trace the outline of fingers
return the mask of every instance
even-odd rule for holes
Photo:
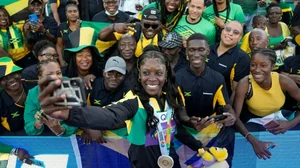
[[[51,90],[49,90],[50,88],[48,88],[48,91],[47,89],[45,93],[44,91],[49,84],[50,86],[51,82],[52,82],[56,80],[59,79],[55,76],[47,76],[45,77],[40,80],[39,81],[40,94],[38,98],[39,101],[43,100],[45,97],[51,95],[56,88],[59,86],[60,86],[61,82],[57,82],[56,84],[54,83],[55,84],[51,83],[55,86],[50,87],[52,88],[52,92]],[[55,89],[53,87],[56,86]]]
[[[25,163],[31,165],[33,164],[33,161],[29,159],[25,159],[27,158],[23,159],[26,161],[22,161]]]

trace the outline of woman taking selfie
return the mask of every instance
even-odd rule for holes
[[[29,91],[27,100],[26,98],[24,116],[25,126],[25,130],[28,135],[39,135],[43,133],[45,133],[45,135],[49,135],[50,132],[54,133],[50,135],[65,136],[69,136],[77,132],[77,128],[75,127],[68,126],[55,119],[51,119],[41,115],[41,108],[37,98],[39,94],[39,87],[37,86],[30,90]],[[62,74],[61,69],[58,62],[56,60],[50,59],[51,60],[47,60],[41,61],[37,66],[37,71],[39,80],[40,79],[46,76],[53,75],[60,79],[62,79]],[[48,128],[47,130],[45,126],[44,127],[45,124]],[[50,129],[51,131],[48,130]]]
[[[294,81],[290,78],[272,71],[275,65],[276,59],[276,55],[274,51],[270,49],[259,49],[252,53],[250,64],[250,75],[243,78],[238,84],[233,106],[236,113],[236,121],[235,125],[237,129],[252,145],[257,157],[265,159],[270,158],[271,154],[267,147],[274,144],[270,142],[264,142],[257,139],[248,131],[246,127],[249,123],[245,124],[241,121],[247,122],[250,118],[261,118],[280,111],[285,102],[285,94],[287,93],[296,100],[300,102],[300,90]],[[282,134],[296,125],[300,122],[300,114],[297,112],[292,120],[286,121],[275,120],[279,124],[272,126],[265,125],[266,129],[270,132],[276,135],[278,134]],[[249,109],[242,112],[244,101]],[[264,130],[263,126],[256,124],[254,125],[261,128]]]
[[[53,105],[56,102],[65,99],[65,95],[51,96],[53,92],[62,83],[57,77],[51,76],[42,79],[39,85],[41,89],[39,100],[44,111],[48,115],[55,118],[64,120],[69,125],[101,130],[107,130],[126,121],[128,132],[128,139],[131,144],[128,153],[129,159],[134,167],[139,168],[151,168],[155,167],[162,162],[167,162],[169,167],[180,167],[178,155],[176,153],[172,142],[176,129],[177,131],[176,138],[194,150],[196,150],[203,145],[194,139],[189,133],[183,132],[178,121],[179,120],[183,123],[197,127],[198,118],[195,117],[189,118],[186,113],[181,93],[177,88],[175,84],[175,78],[169,64],[164,56],[161,52],[153,51],[147,51],[138,60],[139,77],[137,85],[134,89],[126,94],[125,98],[111,105],[106,106],[105,108],[88,106],[84,107],[71,107],[71,108]],[[160,138],[159,141],[156,137],[158,134],[166,138]],[[168,130],[166,133],[162,130]]]

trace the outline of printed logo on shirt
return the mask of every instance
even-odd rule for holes
[[[184,96],[189,97],[191,97],[191,92],[184,92]]]
[[[298,69],[297,72],[297,74],[300,74],[300,69]]]
[[[166,119],[166,114],[162,114],[160,117],[162,121],[165,121]]]
[[[219,63],[219,66],[221,66],[225,68],[227,68],[227,66],[223,64]]]
[[[16,112],[11,114],[12,116],[12,118],[19,117],[21,115],[17,112],[19,111]]]
[[[203,95],[213,95],[213,93],[203,92]]]
[[[63,33],[68,33],[68,30],[63,30]]]
[[[209,58],[205,58],[207,59],[204,61],[208,63],[209,62]]]
[[[101,100],[98,100],[94,99],[94,104],[97,105],[101,105]]]

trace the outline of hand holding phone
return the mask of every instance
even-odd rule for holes
[[[265,128],[267,129],[274,128],[279,126],[279,123],[275,120],[271,120],[265,124],[264,125]]]
[[[223,120],[227,118],[228,117],[222,114],[221,115],[211,116],[208,118],[208,120],[213,119],[214,119],[215,123],[217,121],[219,121]]]

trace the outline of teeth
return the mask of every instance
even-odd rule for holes
[[[155,88],[159,85],[146,85],[151,88]]]
[[[14,82],[14,83],[9,86],[12,86],[16,85],[16,82]]]

